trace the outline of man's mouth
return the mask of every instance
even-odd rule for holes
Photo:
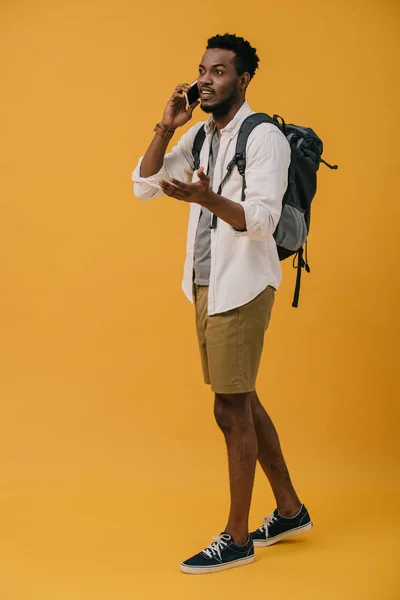
[[[203,88],[200,90],[200,94],[201,98],[205,100],[206,99],[210,98],[213,94],[214,93],[210,90],[205,88]]]

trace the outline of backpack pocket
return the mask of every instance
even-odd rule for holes
[[[286,203],[283,207],[280,219],[274,234],[273,234],[277,245],[291,251],[296,251],[305,243],[308,232],[303,210]]]

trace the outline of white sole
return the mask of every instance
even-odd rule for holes
[[[310,522],[304,526],[285,532],[275,537],[264,541],[260,540],[253,540],[254,547],[264,547],[272,545],[284,539],[298,535],[302,534],[312,529],[313,524]]]
[[[210,567],[191,567],[186,565],[182,563],[180,567],[181,572],[188,574],[204,574],[211,573],[228,569],[252,563],[255,559],[254,554],[252,556],[227,563],[216,566]]]

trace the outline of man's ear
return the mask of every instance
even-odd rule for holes
[[[251,78],[249,73],[247,71],[240,76],[239,81],[240,88],[243,90],[246,90],[250,82]]]

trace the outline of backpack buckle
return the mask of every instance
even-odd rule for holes
[[[236,165],[241,176],[245,176],[245,170],[246,162],[243,153],[236,153],[234,159],[234,161]]]

